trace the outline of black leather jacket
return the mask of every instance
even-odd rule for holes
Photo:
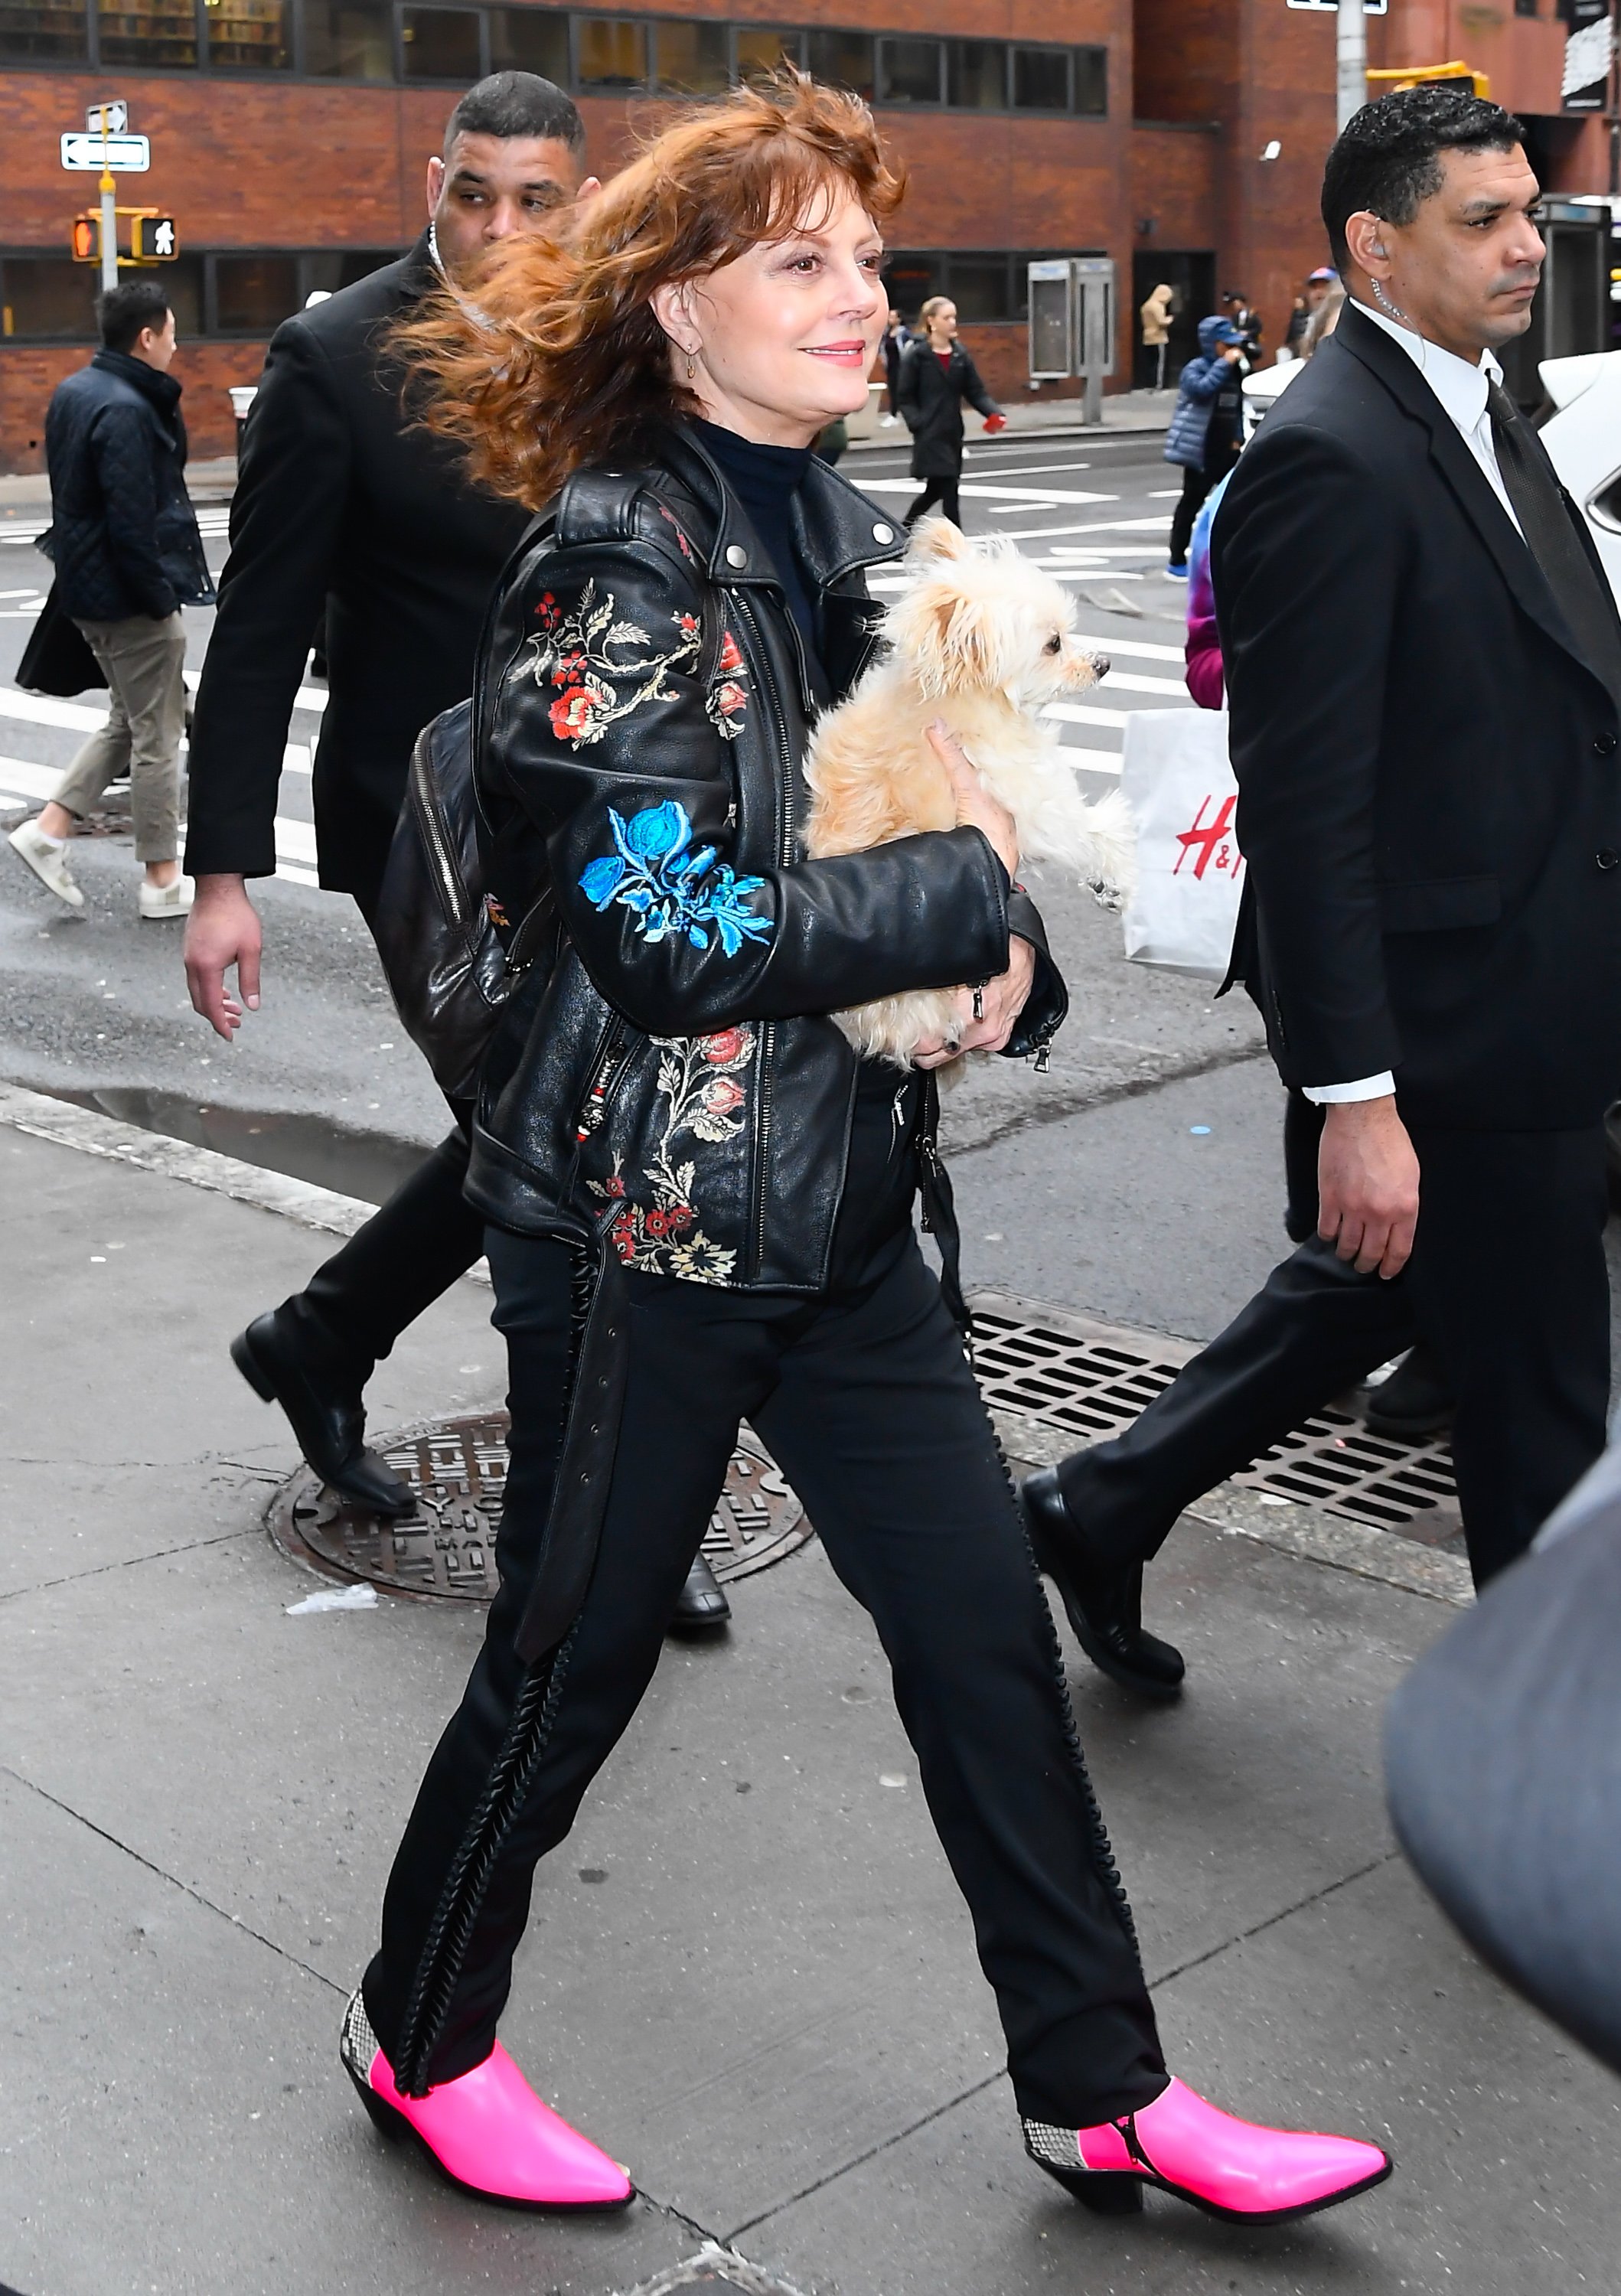
[[[806,656],[764,550],[721,475],[689,431],[678,430],[648,468],[578,472],[509,565],[481,645],[472,737],[488,878],[512,927],[549,896],[553,922],[486,1061],[477,1112],[469,1196],[496,1224],[534,1234],[607,1233],[626,1267],[733,1287],[814,1292],[824,1288],[846,1163],[859,1063],[829,1014],[889,992],[983,980],[1007,969],[1010,921],[1044,955],[1011,1053],[1044,1046],[1067,1007],[1036,913],[977,829],[921,834],[850,857],[807,861],[798,834],[807,800],[800,769],[815,702]],[[814,460],[797,501],[803,562],[815,594],[818,657],[837,699],[866,665],[880,610],[865,593],[864,569],[898,554],[900,538],[880,512],[830,468]]]
[[[53,512],[49,545],[61,607],[78,619],[115,621],[143,616],[164,620],[184,604],[209,603],[215,594],[184,476],[187,450],[177,380],[125,353],[102,350],[56,388],[46,415],[45,446]]]

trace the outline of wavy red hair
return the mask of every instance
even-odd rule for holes
[[[700,409],[673,373],[669,343],[650,304],[658,287],[708,275],[750,249],[812,225],[841,189],[848,189],[881,229],[901,203],[905,176],[886,159],[871,111],[860,99],[787,70],[718,102],[692,106],[656,135],[636,158],[553,234],[518,236],[492,251],[462,297],[442,290],[392,333],[408,365],[407,401],[416,420],[465,447],[472,477],[489,490],[539,509],[574,468],[646,452],[661,425]]]

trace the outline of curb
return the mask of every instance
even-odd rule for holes
[[[216,1152],[159,1136],[24,1087],[0,1083],[0,1122],[26,1135],[203,1189],[320,1232],[346,1237],[354,1234],[377,1209],[369,1203]],[[1243,1537],[1296,1559],[1348,1572],[1405,1592],[1463,1609],[1474,1601],[1468,1565],[1458,1557],[1303,1503],[1268,1504],[1247,1488],[1229,1484],[1207,1496],[1185,1518],[1228,1536]],[[1069,1447],[1052,1429],[1019,1414],[999,1411],[992,1415],[1009,1457],[1028,1467],[1050,1464]],[[465,1278],[488,1287],[488,1269],[482,1260]]]

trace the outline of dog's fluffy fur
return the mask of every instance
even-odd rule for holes
[[[1021,857],[1072,869],[1105,906],[1118,907],[1129,898],[1134,874],[1131,816],[1118,791],[1091,804],[1081,797],[1055,734],[1038,714],[1044,703],[1093,686],[1109,668],[1076,641],[1069,594],[1001,537],[970,542],[947,520],[931,519],[919,527],[903,565],[910,578],[884,617],[885,652],[844,702],[817,723],[805,768],[813,797],[806,847],[813,858],[861,851],[905,835],[956,826],[955,792],[926,734],[937,719],[958,740],[986,788],[1016,819]],[[962,1020],[951,992],[937,989],[893,996],[834,1016],[857,1051],[908,1068],[924,1039],[958,1037]]]

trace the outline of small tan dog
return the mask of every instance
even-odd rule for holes
[[[1109,666],[1077,644],[1069,594],[1000,537],[970,542],[951,521],[934,518],[919,526],[903,566],[911,579],[884,616],[886,652],[843,703],[823,718],[814,730],[805,773],[814,800],[806,832],[807,854],[818,858],[863,850],[909,834],[957,826],[956,800],[946,769],[927,734],[939,722],[961,744],[986,789],[1014,816],[1021,857],[1072,869],[1106,906],[1118,907],[1129,898],[1134,878],[1132,817],[1122,796],[1113,791],[1094,804],[1083,799],[1053,729],[1037,715],[1046,702],[1094,685]],[[952,991],[933,989],[890,996],[833,1016],[858,1052],[908,1069],[921,1043],[959,1037],[963,1021]]]

